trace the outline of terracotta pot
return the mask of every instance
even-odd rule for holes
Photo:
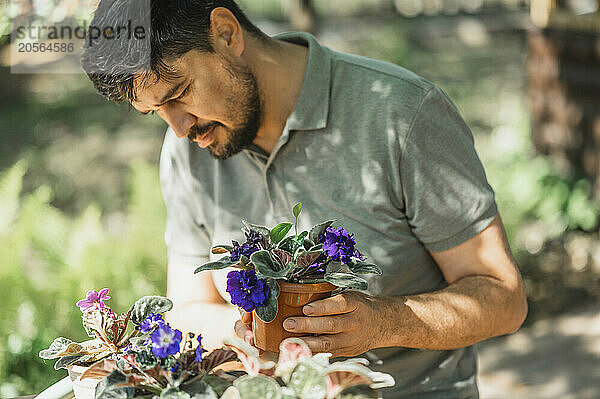
[[[96,378],[86,378],[80,381],[80,377],[89,367],[77,366],[72,366],[68,368],[68,369],[71,380],[73,384],[73,391],[76,399],[95,399],[95,391],[96,387],[101,380]]]
[[[298,333],[292,333],[283,329],[283,321],[287,318],[293,316],[303,316],[302,307],[307,304],[314,301],[330,297],[333,290],[338,288],[329,283],[303,284],[279,282],[280,292],[278,299],[278,310],[276,318],[271,323],[266,323],[259,319],[253,311],[252,326],[255,339],[255,346],[266,351],[278,353],[281,341],[287,338],[292,337],[306,336],[308,334]]]

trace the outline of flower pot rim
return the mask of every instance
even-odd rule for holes
[[[293,283],[282,281],[278,281],[280,292],[299,293],[318,293],[329,292],[334,290],[338,287],[328,282],[316,283]]]
[[[89,370],[89,366],[74,365],[70,365],[66,368],[71,370],[74,372],[83,372],[87,371],[88,368]]]

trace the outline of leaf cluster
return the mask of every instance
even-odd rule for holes
[[[146,296],[136,301],[131,307],[128,312],[117,316],[107,307],[84,312],[82,316],[82,323],[89,337],[94,339],[81,343],[77,343],[62,337],[56,338],[48,348],[39,352],[39,356],[43,359],[58,359],[55,364],[55,369],[59,369],[74,365],[86,366],[99,363],[103,360],[121,352],[127,346],[145,340],[147,336],[138,337],[139,333],[138,325],[151,313],[162,314],[172,308],[172,303],[169,299],[158,296]],[[132,329],[128,328],[131,323],[137,326]]]
[[[271,290],[271,294],[266,305],[256,308],[257,316],[266,323],[275,319],[277,312],[277,298],[279,291],[277,280],[304,284],[328,282],[339,288],[366,290],[369,283],[359,275],[366,274],[382,274],[379,267],[358,258],[354,258],[345,264],[331,259],[323,249],[323,234],[336,220],[330,220],[317,224],[308,231],[297,232],[298,218],[302,210],[302,205],[298,202],[293,209],[295,223],[281,223],[270,229],[265,226],[257,225],[244,221],[242,231],[246,233],[255,232],[261,235],[260,249],[249,256],[242,255],[239,260],[232,260],[230,256],[225,256],[214,262],[207,263],[197,268],[194,273],[209,270],[216,270],[232,267],[247,270],[255,270],[259,278],[265,280]],[[228,245],[219,245],[212,248],[213,254],[223,254],[231,251],[233,247]],[[287,235],[293,226],[296,230],[294,235]]]
[[[321,353],[313,355],[305,342],[297,338],[289,338],[281,342],[278,362],[261,360],[257,349],[236,338],[225,341],[226,345],[236,352],[248,375],[239,378],[224,392],[223,399],[256,399],[261,398],[302,399],[306,398],[317,399],[351,398],[361,399],[381,397],[376,389],[395,385],[394,379],[389,374],[371,371],[367,366],[369,362],[365,359],[356,358],[334,363],[328,362],[331,354]]]

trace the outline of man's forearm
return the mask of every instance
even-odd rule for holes
[[[433,350],[446,350],[468,346],[488,338],[516,331],[522,323],[526,314],[527,304],[520,286],[514,289],[508,288],[500,281],[494,278],[485,276],[468,276],[457,281],[440,291],[403,297],[383,297],[378,301],[379,313],[379,342],[375,343],[375,347],[397,346]]]

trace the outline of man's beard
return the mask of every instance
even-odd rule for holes
[[[232,86],[236,91],[231,90],[226,102],[230,105],[229,112],[231,119],[238,121],[236,127],[229,129],[217,121],[204,126],[194,126],[188,137],[191,140],[209,131],[211,128],[221,126],[226,133],[226,137],[222,142],[218,142],[216,136],[214,142],[208,148],[209,152],[215,159],[224,160],[240,152],[252,144],[262,123],[263,115],[262,103],[258,86],[255,76],[246,66],[237,66],[222,58],[223,65],[232,78]]]

